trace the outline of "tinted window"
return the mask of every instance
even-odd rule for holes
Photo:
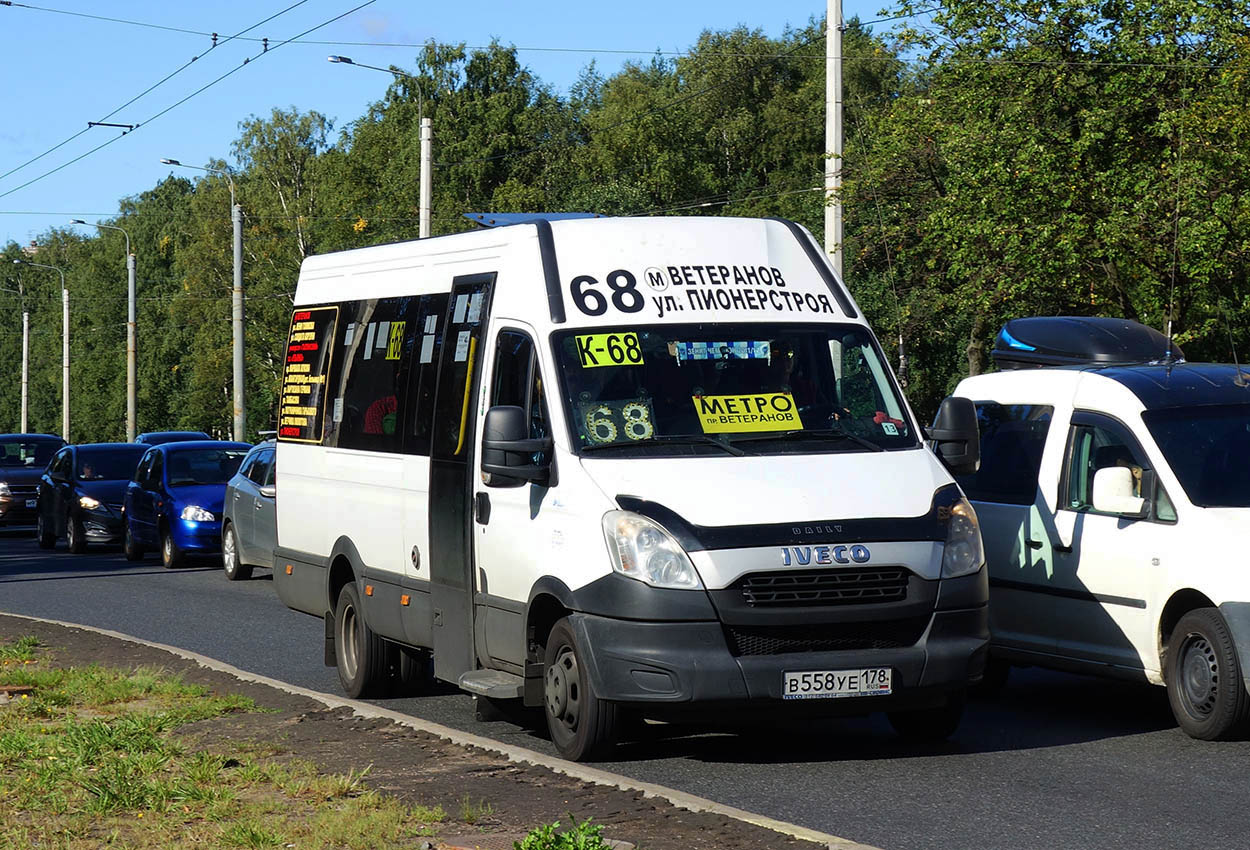
[[[244,449],[224,449],[187,449],[168,452],[168,482],[170,487],[211,484],[224,484],[235,474],[246,454]]]
[[[502,331],[498,337],[492,381],[491,406],[507,405],[520,407],[525,410],[530,426],[528,436],[532,439],[548,436],[550,432],[542,381],[533,343],[527,335],[518,331]],[[546,462],[542,453],[535,453],[535,463]]]
[[[449,294],[421,296],[419,303],[417,319],[418,328],[413,362],[410,368],[407,415],[410,423],[404,449],[406,453],[428,456],[430,452],[435,391],[439,358],[441,352]]]
[[[81,447],[77,449],[76,467],[76,477],[82,481],[105,480],[131,480],[140,459],[146,450],[143,446],[128,446],[89,448]]]
[[[970,500],[1026,505],[1032,504],[1036,495],[1038,473],[1054,407],[1045,405],[1007,405],[980,401],[976,405],[979,425],[981,458],[979,470],[973,475],[957,476],[957,480]]]
[[[402,446],[402,408],[406,379],[406,369],[411,360],[417,322],[409,314],[417,311],[416,297],[361,301],[342,310],[346,324],[339,349],[342,358],[339,385],[333,398],[331,419],[338,447],[398,453]]]
[[[1202,507],[1250,507],[1250,405],[1239,404],[1149,410],[1142,414],[1146,425],[1191,502]]]
[[[47,466],[58,449],[63,445],[60,441],[44,440],[0,440],[0,468],[30,468],[41,469]]]

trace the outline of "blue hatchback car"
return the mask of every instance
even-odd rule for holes
[[[152,447],[142,457],[126,490],[123,507],[125,521],[124,542],[126,558],[139,561],[147,548],[159,548],[165,568],[180,567],[188,554],[214,554],[220,552],[222,515],[225,487],[238,469],[251,445],[240,442],[202,440],[171,443]]]

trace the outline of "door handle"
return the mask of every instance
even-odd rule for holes
[[[1030,549],[1037,550],[1041,549],[1043,546],[1043,542],[1038,540],[1026,539],[1026,544]]]
[[[482,525],[489,524],[491,505],[488,493],[480,492],[475,495],[474,502],[474,517],[477,522]]]

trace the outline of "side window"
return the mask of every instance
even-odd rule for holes
[[[505,405],[518,406],[525,410],[530,425],[528,437],[540,438],[550,435],[550,430],[543,384],[533,343],[529,336],[519,331],[505,330],[500,332],[497,342],[490,400],[490,406]],[[535,462],[543,462],[543,452],[535,455]]]
[[[1125,467],[1131,471],[1133,482],[1133,495],[1150,500],[1154,504],[1153,517],[1159,521],[1172,522],[1176,520],[1175,509],[1163,486],[1157,483],[1147,459],[1139,444],[1123,426],[1112,420],[1086,414],[1076,417],[1070,433],[1064,487],[1064,507],[1073,511],[1096,513],[1093,507],[1093,481],[1098,470],[1110,467]]]
[[[154,489],[161,487],[163,482],[164,474],[164,454],[158,451],[152,453],[152,459],[149,477],[149,486]]]
[[[340,345],[342,365],[337,390],[331,402],[331,422],[337,434],[337,447],[384,452],[400,452],[403,440],[401,422],[408,368],[411,363],[417,328],[414,314],[418,297],[407,296],[399,298],[376,299],[357,303],[354,316],[347,316],[348,308],[343,309],[345,327]]]
[[[403,449],[405,453],[426,456],[430,454],[438,365],[443,341],[449,295],[445,293],[420,297],[417,309],[417,326],[414,355],[409,378],[406,435]]]
[[[264,476],[261,486],[276,486],[276,453],[272,450],[265,453]]]
[[[68,449],[58,454],[54,459],[49,468],[50,473],[63,476],[67,476],[70,468],[70,456],[71,452]]]
[[[152,460],[153,453],[148,453],[143,456],[138,465],[134,474],[133,480],[142,487],[146,487],[150,473],[150,467]]]
[[[971,500],[1030,506],[1035,500],[1038,476],[1045,442],[1053,415],[1053,406],[1024,404],[1006,405],[993,402],[976,402],[980,435],[981,462],[978,471],[971,475],[957,476],[957,481]]]

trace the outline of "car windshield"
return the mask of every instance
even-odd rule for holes
[[[1250,403],[1154,409],[1146,411],[1141,416],[1192,504],[1204,507],[1250,507]]]
[[[202,449],[188,449],[168,453],[167,463],[169,487],[190,485],[225,484],[237,471],[246,454],[246,449],[227,449],[206,448]]]
[[[62,443],[50,440],[2,440],[0,444],[0,467],[9,468],[30,468],[41,469],[47,465]]]
[[[566,331],[552,336],[574,443],[581,451],[625,455],[822,453],[915,447],[915,433],[871,334],[858,325],[753,323],[749,324],[686,324]]]
[[[136,446],[122,446],[118,447],[83,448],[77,449],[77,479],[85,481],[95,481],[130,480],[143,453],[145,448]]]
[[[211,439],[208,434],[201,432],[155,432],[142,435],[142,442],[149,445],[159,445],[173,442]]]

